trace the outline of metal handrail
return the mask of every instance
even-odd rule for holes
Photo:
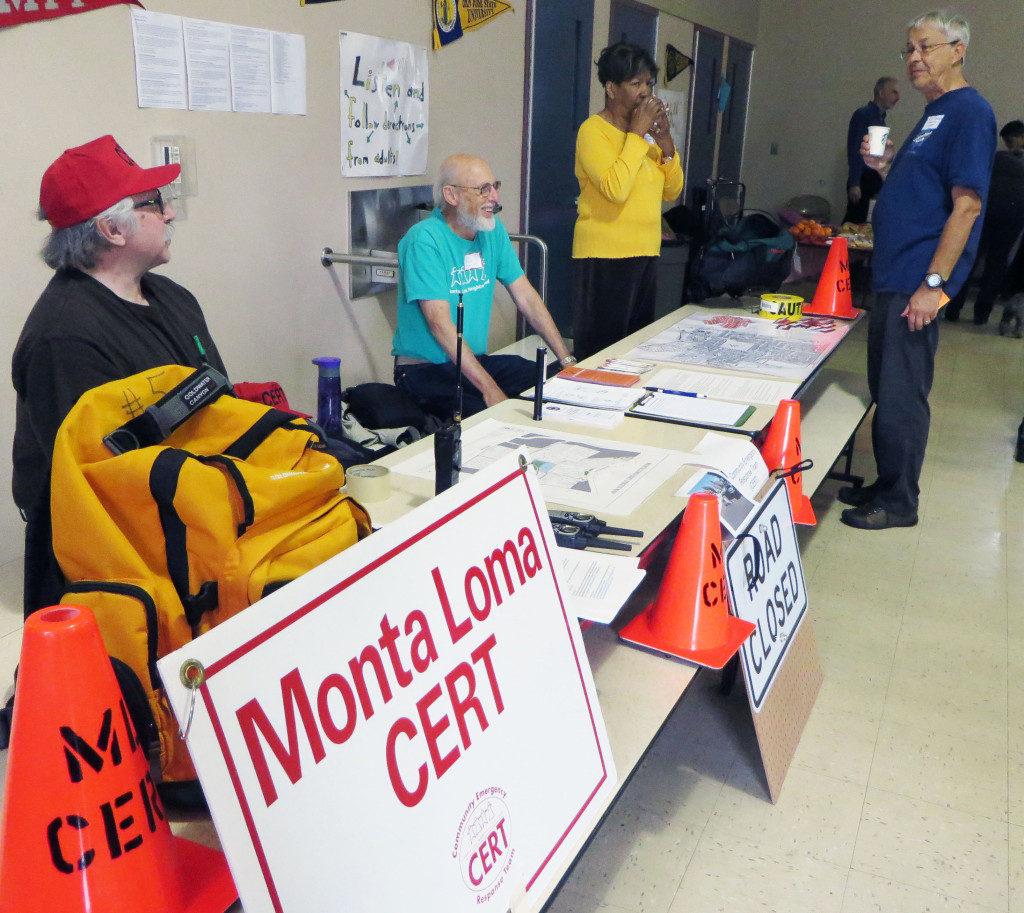
[[[320,261],[325,268],[335,263],[342,263],[354,265],[398,267],[397,253],[394,257],[379,257],[362,254],[351,254],[335,253],[330,247],[324,247],[320,254]],[[509,238],[514,242],[532,244],[536,245],[540,252],[540,287],[538,291],[542,298],[546,303],[547,296],[548,274],[548,246],[542,239],[534,235],[516,234],[510,234]]]

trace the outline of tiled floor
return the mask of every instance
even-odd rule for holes
[[[969,324],[943,325],[933,405],[933,427],[922,487],[921,522],[917,528],[868,533],[841,526],[835,482],[826,482],[813,499],[819,523],[801,531],[804,568],[825,680],[777,804],[769,803],[742,686],[723,699],[714,675],[699,677],[550,906],[550,913],[869,913],[1024,913],[1024,689],[1017,683],[1024,672],[1024,617],[1024,468],[1011,458],[1016,428],[1024,409],[1024,343]],[[0,567],[0,681],[8,682],[20,641],[20,567]],[[854,470],[870,474],[869,434],[860,434]],[[843,357],[861,357],[855,343]]]

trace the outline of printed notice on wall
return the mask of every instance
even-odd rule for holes
[[[356,177],[425,174],[427,162],[427,119],[428,103],[427,52],[425,48],[386,39],[343,31],[340,36],[341,116],[341,171],[343,176]]]
[[[183,109],[187,107],[186,73],[181,18],[173,15],[149,12],[139,9],[133,9],[131,19],[136,66],[136,80],[139,107]]]

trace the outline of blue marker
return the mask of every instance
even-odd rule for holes
[[[707,398],[707,394],[653,387],[643,387],[647,391],[667,394],[695,398]]]

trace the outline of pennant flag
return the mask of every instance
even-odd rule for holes
[[[118,4],[130,4],[142,7],[140,0],[53,0],[42,5],[36,0],[27,0],[23,3],[10,3],[5,0],[0,0],[0,28],[12,26],[34,21],[57,18],[72,14],[85,12]]]
[[[665,82],[666,86],[678,75],[687,69],[692,63],[692,59],[686,55],[682,53],[671,44],[667,44],[666,49]]]
[[[434,25],[433,30],[433,49],[438,50],[442,47],[462,37],[463,32],[457,0],[432,0]]]
[[[514,8],[504,0],[432,0],[434,21],[433,34],[433,48],[436,50],[462,37],[464,33],[478,28],[488,23],[502,13],[510,10],[514,12]]]
[[[510,3],[499,0],[458,0],[461,13],[462,27],[464,31],[471,31],[487,23],[506,11],[514,11]]]

